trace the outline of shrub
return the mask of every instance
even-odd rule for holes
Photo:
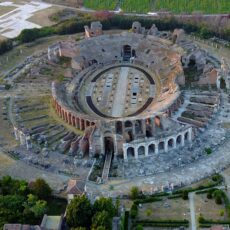
[[[200,214],[198,218],[199,223],[203,223],[205,220],[202,214]]]
[[[2,54],[12,49],[13,47],[13,45],[12,40],[7,39],[3,39],[5,40],[0,41],[0,54]]]
[[[137,199],[139,192],[138,187],[135,186],[131,188],[130,195],[131,199],[134,199],[132,200]]]
[[[219,212],[220,216],[224,216],[224,210],[220,210]]]
[[[131,208],[130,211],[130,215],[132,219],[135,219],[137,217],[138,213],[138,208],[136,204],[134,203]]]
[[[147,216],[151,216],[153,212],[151,209],[147,209],[145,213],[146,213]]]
[[[185,200],[188,200],[189,196],[188,198],[188,191],[186,190],[184,190],[182,194],[182,198]]]
[[[212,149],[210,148],[205,148],[205,151],[207,155],[213,154],[212,153]]]

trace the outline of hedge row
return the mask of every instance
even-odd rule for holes
[[[162,200],[161,198],[153,197],[146,197],[142,199],[136,199],[134,202],[134,204],[138,205],[139,204],[150,203],[159,201],[163,201]]]
[[[187,220],[142,220],[140,221],[136,221],[135,224],[139,224],[145,227],[182,227],[180,226],[188,227],[189,225],[189,221]]]

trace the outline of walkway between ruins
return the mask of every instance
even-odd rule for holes
[[[124,109],[126,100],[126,92],[128,81],[128,76],[129,68],[127,67],[121,67],[121,70],[118,81],[116,91],[114,98],[114,101],[112,109],[112,116],[115,117],[121,117],[123,114]]]
[[[196,226],[196,216],[195,209],[194,200],[195,192],[191,192],[190,194],[189,192],[189,203],[190,209],[191,223],[190,221],[191,226],[191,230],[195,230],[197,229]]]

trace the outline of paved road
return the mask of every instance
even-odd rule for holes
[[[197,229],[196,224],[196,218],[195,207],[194,200],[195,192],[191,192],[190,194],[189,192],[189,204],[190,208],[191,222],[190,221],[191,226],[191,230],[195,230]]]

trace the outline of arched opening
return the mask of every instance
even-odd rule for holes
[[[72,118],[70,112],[68,115],[68,123],[71,124],[72,123],[72,119],[70,118]]]
[[[137,134],[142,133],[141,122],[141,120],[136,120],[135,123],[135,133]]]
[[[112,153],[113,155],[114,151],[114,145],[113,138],[111,137],[104,137],[104,149],[105,147],[104,151],[106,155],[107,154]]]
[[[132,53],[132,57],[136,57],[136,52],[133,48]]]
[[[224,78],[222,76],[220,79],[220,89],[226,89],[226,83]]]
[[[133,125],[131,121],[125,121],[125,128],[132,128]]]
[[[151,127],[148,125],[146,128],[146,137],[152,137],[153,135]]]
[[[122,129],[122,122],[121,121],[117,121],[116,124],[116,133],[118,134],[122,134],[123,130]]]
[[[140,156],[145,155],[145,147],[144,146],[140,146],[138,149],[138,155]]]
[[[176,140],[177,145],[181,145],[182,141],[182,137],[183,136],[179,135]]]
[[[160,142],[158,147],[159,151],[164,151],[164,142],[162,142],[164,141]]]
[[[72,124],[75,128],[76,124],[76,119],[73,115],[72,117]]]
[[[135,152],[133,147],[129,147],[127,150],[127,158],[131,158],[135,157]]]
[[[196,66],[196,60],[195,56],[192,55],[189,60],[188,67],[192,68],[192,67]]]
[[[81,130],[85,130],[85,124],[84,119],[81,119]]]
[[[148,148],[148,152],[150,156],[151,155],[155,153],[155,144],[150,144]]]
[[[89,127],[90,126],[90,122],[88,121],[86,121],[86,127]]]
[[[123,55],[123,61],[129,61],[132,56],[132,51],[131,46],[127,45],[124,45],[123,48],[123,53],[122,51]]]
[[[184,136],[184,140],[187,141],[189,140],[189,132],[186,132]]]
[[[157,127],[160,127],[161,125],[161,121],[159,116],[157,116],[154,118],[154,122]]]
[[[174,146],[174,141],[172,137],[168,142],[168,147],[172,149]]]
[[[132,131],[130,131],[132,130],[128,131],[126,137],[127,135],[126,141],[129,142],[133,141],[134,139],[134,137]]]

